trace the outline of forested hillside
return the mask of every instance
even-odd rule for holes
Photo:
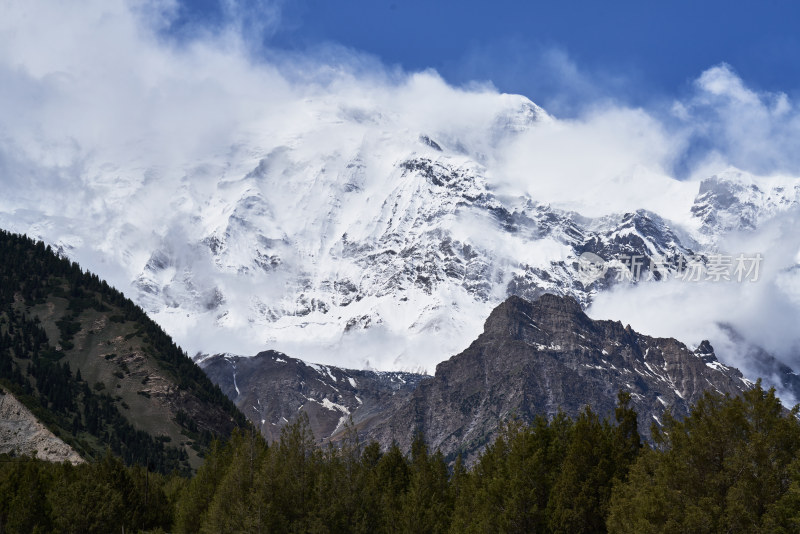
[[[0,384],[26,405],[49,429],[88,460],[102,457],[106,447],[130,465],[137,464],[166,473],[175,470],[187,473],[199,465],[213,438],[226,438],[236,426],[246,426],[245,418],[208,378],[142,310],[95,275],[83,271],[80,266],[56,255],[49,247],[25,237],[0,231]]]
[[[215,446],[193,479],[149,474],[142,468],[127,468],[110,455],[97,462],[77,466],[7,458],[0,462],[0,532],[54,532],[171,531],[187,533],[268,532],[369,533],[521,533],[544,532],[576,533],[687,532],[726,533],[787,533],[800,531],[800,426],[796,411],[786,412],[772,391],[764,392],[759,385],[737,398],[706,393],[683,422],[668,418],[655,447],[642,446],[627,394],[620,394],[614,423],[601,419],[588,408],[577,418],[536,419],[530,426],[511,421],[468,471],[459,460],[449,468],[442,454],[428,450],[422,435],[416,437],[411,454],[405,457],[396,446],[382,452],[377,443],[361,443],[352,431],[340,448],[317,448],[305,415],[285,428],[279,441],[269,446],[255,431],[237,432],[225,446]]]

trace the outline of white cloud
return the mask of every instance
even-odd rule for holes
[[[701,156],[714,161],[724,160],[727,164],[753,172],[769,174],[779,172],[800,173],[800,153],[796,149],[796,140],[800,134],[800,115],[785,93],[758,92],[747,87],[742,79],[725,63],[706,70],[695,82],[693,94],[684,101],[676,104],[677,115],[683,122],[683,131],[692,143],[709,147]],[[703,168],[702,162],[697,161],[698,168]]]
[[[742,104],[753,106],[759,106],[759,98],[756,93],[745,87],[743,82],[732,70],[728,65],[723,64],[718,66],[713,67],[702,73],[695,83],[700,90],[711,95],[719,97],[725,97]]]
[[[692,199],[696,192],[696,185],[680,183],[667,175],[671,160],[682,147],[683,138],[673,136],[653,117],[641,109],[614,108],[596,109],[581,119],[556,121],[531,130],[504,147],[498,158],[498,178],[529,193],[532,197],[592,216],[644,208],[659,212],[666,216],[685,218]]]

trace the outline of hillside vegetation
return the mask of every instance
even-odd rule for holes
[[[800,430],[796,410],[788,414],[772,391],[763,391],[759,385],[739,398],[707,393],[683,422],[668,418],[655,446],[641,446],[634,413],[629,407],[629,396],[621,393],[614,423],[601,419],[588,408],[577,418],[536,419],[530,426],[511,421],[468,471],[459,460],[450,468],[441,453],[430,451],[419,434],[410,455],[403,455],[396,446],[382,452],[377,443],[363,444],[352,431],[339,448],[316,446],[305,414],[284,428],[280,440],[270,446],[255,431],[237,432],[225,446],[215,445],[194,478],[154,475],[141,468],[127,468],[114,457],[76,466],[17,458],[0,461],[0,532],[101,532],[146,530],[191,533],[275,532],[330,533],[522,533],[545,532],[571,533],[690,532],[719,533],[787,533],[800,531]]]
[[[71,261],[58,256],[49,247],[23,236],[0,231],[0,384],[28,407],[51,431],[74,448],[86,460],[98,459],[108,447],[128,465],[142,465],[165,473],[174,470],[188,473],[199,465],[213,438],[226,438],[235,427],[247,424],[242,414],[155,322],[121,293]]]

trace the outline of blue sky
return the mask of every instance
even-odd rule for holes
[[[500,91],[524,94],[560,116],[576,115],[587,102],[610,98],[631,105],[652,106],[655,101],[679,97],[702,71],[725,61],[753,90],[795,94],[800,84],[800,3],[768,0],[760,2],[724,1],[625,1],[605,2],[584,0],[531,2],[459,0],[434,2],[415,0],[296,0],[289,2],[194,0],[181,3],[181,15],[170,31],[187,34],[187,28],[222,26],[234,6],[250,31],[251,44],[262,47],[264,53],[279,51],[313,53],[336,45],[375,58],[383,64],[411,71],[433,68],[449,82],[458,85],[474,80],[492,82]]]

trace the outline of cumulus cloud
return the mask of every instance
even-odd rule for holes
[[[686,99],[675,102],[673,109],[691,145],[704,148],[692,156],[693,173],[706,172],[710,166],[717,166],[724,163],[759,174],[768,174],[780,172],[800,173],[800,154],[795,148],[800,129],[800,113],[785,93],[758,92],[748,87],[728,64],[720,64],[705,71],[695,80],[692,94]]]

